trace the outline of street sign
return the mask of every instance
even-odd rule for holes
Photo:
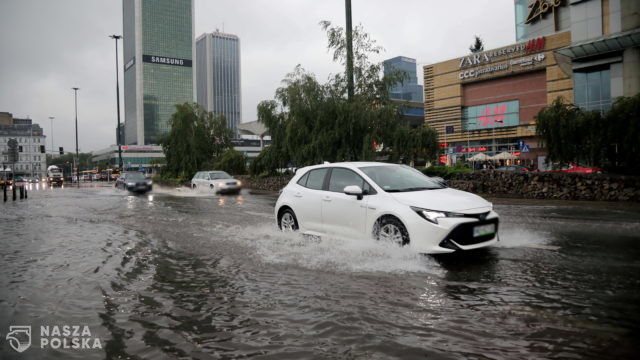
[[[522,150],[525,145],[525,144],[524,140],[518,140],[518,145],[519,149],[521,149]]]
[[[521,148],[521,152],[523,153],[527,153],[530,152],[530,149],[529,145],[525,145]]]

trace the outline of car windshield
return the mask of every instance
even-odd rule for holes
[[[141,173],[130,173],[126,174],[126,179],[129,180],[144,180],[146,179],[144,175]]]
[[[230,175],[225,172],[210,172],[209,175],[211,180],[222,179],[230,179],[231,177]]]
[[[358,168],[362,171],[373,181],[386,192],[402,192],[426,190],[441,189],[445,187],[440,183],[430,178],[413,168],[406,166],[369,166]]]

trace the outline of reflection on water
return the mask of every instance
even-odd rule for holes
[[[638,259],[640,255],[638,211],[603,208],[599,207],[495,205],[502,217],[500,242],[496,247],[455,254],[428,256],[412,253],[409,249],[367,241],[350,241],[334,238],[309,238],[277,231],[273,218],[274,197],[247,194],[227,196],[182,189],[154,188],[154,192],[139,196],[109,187],[54,189],[35,186],[27,201],[10,203],[0,217],[0,232],[5,236],[0,251],[0,264],[5,275],[0,278],[0,329],[8,329],[11,324],[85,324],[102,340],[104,349],[87,351],[28,348],[28,358],[230,358],[262,356],[280,359],[319,358],[633,358],[638,351],[637,338],[640,323]],[[17,356],[6,342],[0,341],[0,359]]]

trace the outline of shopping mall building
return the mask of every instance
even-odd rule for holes
[[[606,112],[618,96],[633,96],[640,91],[640,0],[515,0],[517,43],[424,66],[424,103],[426,123],[437,130],[449,163],[468,159],[479,153],[491,156],[506,151],[518,157],[512,162],[539,167],[545,162],[545,152],[535,136],[535,115],[558,97],[581,108]]]

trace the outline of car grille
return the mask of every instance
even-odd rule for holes
[[[440,244],[440,246],[447,248],[457,247],[448,240],[451,240],[458,244],[466,246],[480,243],[493,239],[498,232],[499,220],[497,218],[489,220],[482,220],[475,222],[463,223],[455,227]],[[489,224],[494,222],[496,232],[492,234],[489,234],[477,237],[473,237],[473,227],[481,225]]]
[[[227,182],[226,185],[235,185],[238,183],[234,182]]]

